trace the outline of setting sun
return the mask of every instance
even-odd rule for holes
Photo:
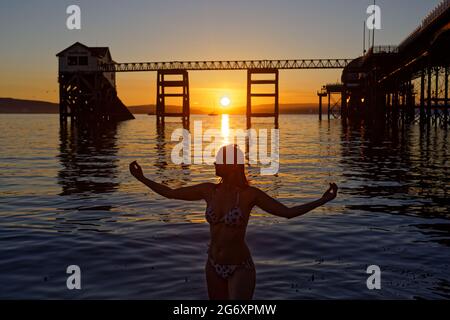
[[[230,105],[231,101],[227,96],[225,96],[221,98],[220,103],[222,107],[226,107]]]

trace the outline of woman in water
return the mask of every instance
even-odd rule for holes
[[[337,194],[337,185],[333,183],[320,199],[315,201],[289,208],[256,187],[249,186],[245,173],[244,165],[242,160],[238,162],[237,159],[243,159],[243,152],[235,145],[221,147],[217,155],[215,165],[216,175],[221,178],[220,184],[204,183],[196,185],[174,189],[146,178],[140,166],[134,161],[129,166],[131,174],[138,180],[160,195],[170,199],[193,201],[200,200],[205,200],[207,204],[205,215],[206,219],[210,225],[210,241],[205,269],[209,299],[238,299],[247,300],[252,298],[255,286],[256,275],[255,269],[249,249],[245,241],[246,228],[252,208],[256,206],[271,214],[289,219],[303,215],[316,208],[334,199]],[[227,157],[226,152],[232,152],[235,156]]]

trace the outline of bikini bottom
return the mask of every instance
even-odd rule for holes
[[[213,259],[208,255],[208,261],[218,275],[225,280],[232,276],[232,275],[235,271],[236,270],[240,268],[248,269],[252,269],[254,268],[254,264],[252,258],[250,257],[243,261],[242,263],[238,264],[221,264],[215,263]]]

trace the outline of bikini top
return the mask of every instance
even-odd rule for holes
[[[239,206],[239,191],[237,194],[236,202],[233,208],[226,214],[219,218],[216,214],[212,205],[212,200],[208,205],[205,212],[205,216],[208,223],[213,224],[223,223],[228,226],[241,226],[244,222],[244,216]],[[215,190],[214,188],[213,195],[214,199]]]

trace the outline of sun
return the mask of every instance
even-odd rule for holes
[[[225,96],[220,99],[220,103],[222,107],[226,107],[230,105],[231,101],[227,96]]]

